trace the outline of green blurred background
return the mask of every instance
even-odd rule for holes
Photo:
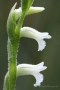
[[[44,50],[39,52],[37,51],[38,47],[38,45],[36,41],[32,39],[25,38],[21,38],[20,41],[18,56],[18,65],[19,63],[23,63],[38,64],[40,62],[44,61],[46,66],[48,67],[47,70],[43,71],[42,73],[44,76],[44,82],[42,82],[41,86],[36,88],[32,85],[35,83],[35,78],[32,76],[22,76],[17,78],[17,81],[16,86],[17,84],[16,90],[59,90],[60,88],[60,0],[35,0],[33,6],[38,6],[45,7],[45,11],[41,12],[42,13],[30,15],[25,18],[23,26],[29,26],[34,28],[38,30],[38,31],[45,32],[49,32],[49,33],[52,37],[52,39],[48,40],[46,40],[47,45],[45,49]],[[18,2],[17,7],[17,9],[20,5],[20,0],[0,0],[0,90],[3,90],[3,83],[4,77],[8,69],[7,66],[8,68],[7,52],[7,37],[6,24],[9,12],[11,8],[14,4],[16,2]]]

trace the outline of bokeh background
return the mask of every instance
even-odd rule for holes
[[[49,32],[49,33],[52,37],[52,39],[48,40],[46,40],[47,45],[45,49],[44,50],[39,52],[37,51],[38,47],[38,45],[36,41],[32,39],[26,38],[21,38],[20,41],[18,56],[18,64],[21,63],[38,64],[38,63],[43,61],[45,62],[45,66],[49,67],[47,68],[48,69],[42,72],[42,73],[44,76],[44,82],[42,82],[41,86],[36,88],[32,85],[35,83],[35,78],[32,76],[22,76],[17,78],[16,86],[16,90],[59,90],[60,88],[60,0],[35,0],[33,4],[33,6],[38,6],[45,7],[45,11],[44,11],[40,13],[27,16],[26,17],[24,21],[23,26],[29,26],[34,28],[38,30],[38,31],[45,32]],[[0,90],[3,90],[3,83],[4,77],[8,69],[7,66],[8,68],[7,52],[7,35],[6,24],[9,12],[11,8],[14,4],[16,2],[18,2],[17,7],[17,9],[20,5],[20,0],[0,0]]]

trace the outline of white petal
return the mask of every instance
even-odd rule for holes
[[[46,9],[43,7],[32,7],[34,6],[30,7],[29,11],[28,11],[27,15],[30,14],[42,12],[42,11]]]
[[[19,64],[17,67],[17,76],[22,75],[29,75],[30,74],[31,75],[33,73],[37,73],[46,69],[47,67],[42,65],[44,65],[44,62],[42,62],[36,65],[26,64]]]
[[[48,34],[50,33],[44,32],[42,32],[42,33],[33,28],[29,27],[23,27],[22,29],[21,27],[20,35],[21,33],[21,37],[26,37],[36,39],[50,39],[52,37]]]
[[[45,47],[46,46],[46,42],[42,39],[38,40],[36,40],[38,43],[38,51],[42,51]]]
[[[34,39],[42,38],[40,36],[40,32],[39,32],[36,30],[30,27],[23,27],[22,29],[21,27],[20,33],[21,37],[26,37]]]
[[[44,65],[44,62],[42,62],[36,65],[28,64],[19,64],[17,67],[17,68],[20,72],[21,69],[22,71],[25,70],[27,71],[28,69],[28,72],[32,72],[30,73],[35,72],[36,72],[36,73],[44,70],[48,67],[42,65]]]
[[[42,39],[36,39],[36,40],[38,43],[38,51],[41,51],[45,48],[46,44],[46,43],[43,39],[50,39],[52,37],[48,34],[50,33],[45,32],[41,33],[40,31],[40,36]]]
[[[42,65],[44,65],[44,62],[42,62],[36,65],[35,66],[36,70],[37,68],[36,72],[40,72],[46,69],[47,69],[47,67]]]
[[[43,78],[44,79],[42,74],[38,73],[33,73],[35,74],[31,74],[35,77],[36,81],[37,82],[33,85],[36,87],[41,85],[41,82],[43,82]]]
[[[41,33],[40,31],[40,37],[41,35],[43,39],[50,39],[52,37],[48,34],[50,33],[45,32]]]

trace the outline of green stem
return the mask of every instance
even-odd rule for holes
[[[15,35],[19,37],[15,37],[15,41],[10,41],[12,40],[8,39],[8,60],[9,64],[8,64],[9,78],[9,90],[14,90],[16,81],[16,74],[17,62],[16,57],[17,59],[17,53],[19,40],[20,32],[21,27],[23,23],[24,17],[26,15],[22,14],[18,22],[17,28],[16,29],[16,33],[14,33],[18,35]]]
[[[6,75],[5,76],[4,82],[4,86],[3,90],[14,90],[16,81],[16,68],[17,64],[16,61],[17,53],[18,45],[15,41],[15,43],[11,43],[11,42],[8,38],[7,50],[8,48],[8,63],[9,61],[8,66],[8,71]]]
[[[15,43],[11,43],[11,42],[8,38],[8,43],[7,47],[8,51],[8,63],[9,61],[8,65],[9,77],[9,90],[14,90],[16,81],[16,68],[17,64],[16,59],[17,55],[18,43],[17,45],[15,41]],[[7,76],[7,78],[8,78],[8,77]]]
[[[8,52],[8,63],[9,61],[8,66],[8,71],[5,77],[4,82],[4,86],[3,90],[14,90],[15,88],[16,79],[16,75],[17,61],[17,54],[18,46],[20,35],[20,30],[23,23],[23,21],[25,16],[26,15],[22,14],[18,22],[18,23],[15,34],[16,34],[16,37],[14,39],[10,40],[10,38],[8,38],[8,42],[7,46]]]
[[[22,26],[25,15],[25,13],[22,13],[18,22],[16,29],[16,35],[19,34],[19,39],[20,37],[20,30]]]

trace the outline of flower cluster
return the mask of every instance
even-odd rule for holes
[[[21,64],[17,65],[17,77],[23,75],[33,75],[35,77],[36,81],[37,82],[33,85],[36,87],[36,86],[40,86],[41,85],[41,81],[42,83],[44,78],[43,76],[40,72],[46,69],[47,67],[42,65],[44,65],[44,62],[42,62],[36,65],[26,64]],[[41,51],[45,48],[46,44],[45,40],[43,39],[50,39],[51,37],[48,32],[45,32],[41,33],[43,32],[38,32],[38,31],[30,27],[22,27],[20,31],[20,39],[22,37],[26,37],[31,38],[36,40],[38,44],[38,51]],[[42,7],[30,7],[26,15],[27,15],[35,13],[41,12],[46,8]],[[22,12],[22,10],[20,6],[18,9],[14,9],[14,12],[13,12],[15,15],[15,20],[18,20]]]

